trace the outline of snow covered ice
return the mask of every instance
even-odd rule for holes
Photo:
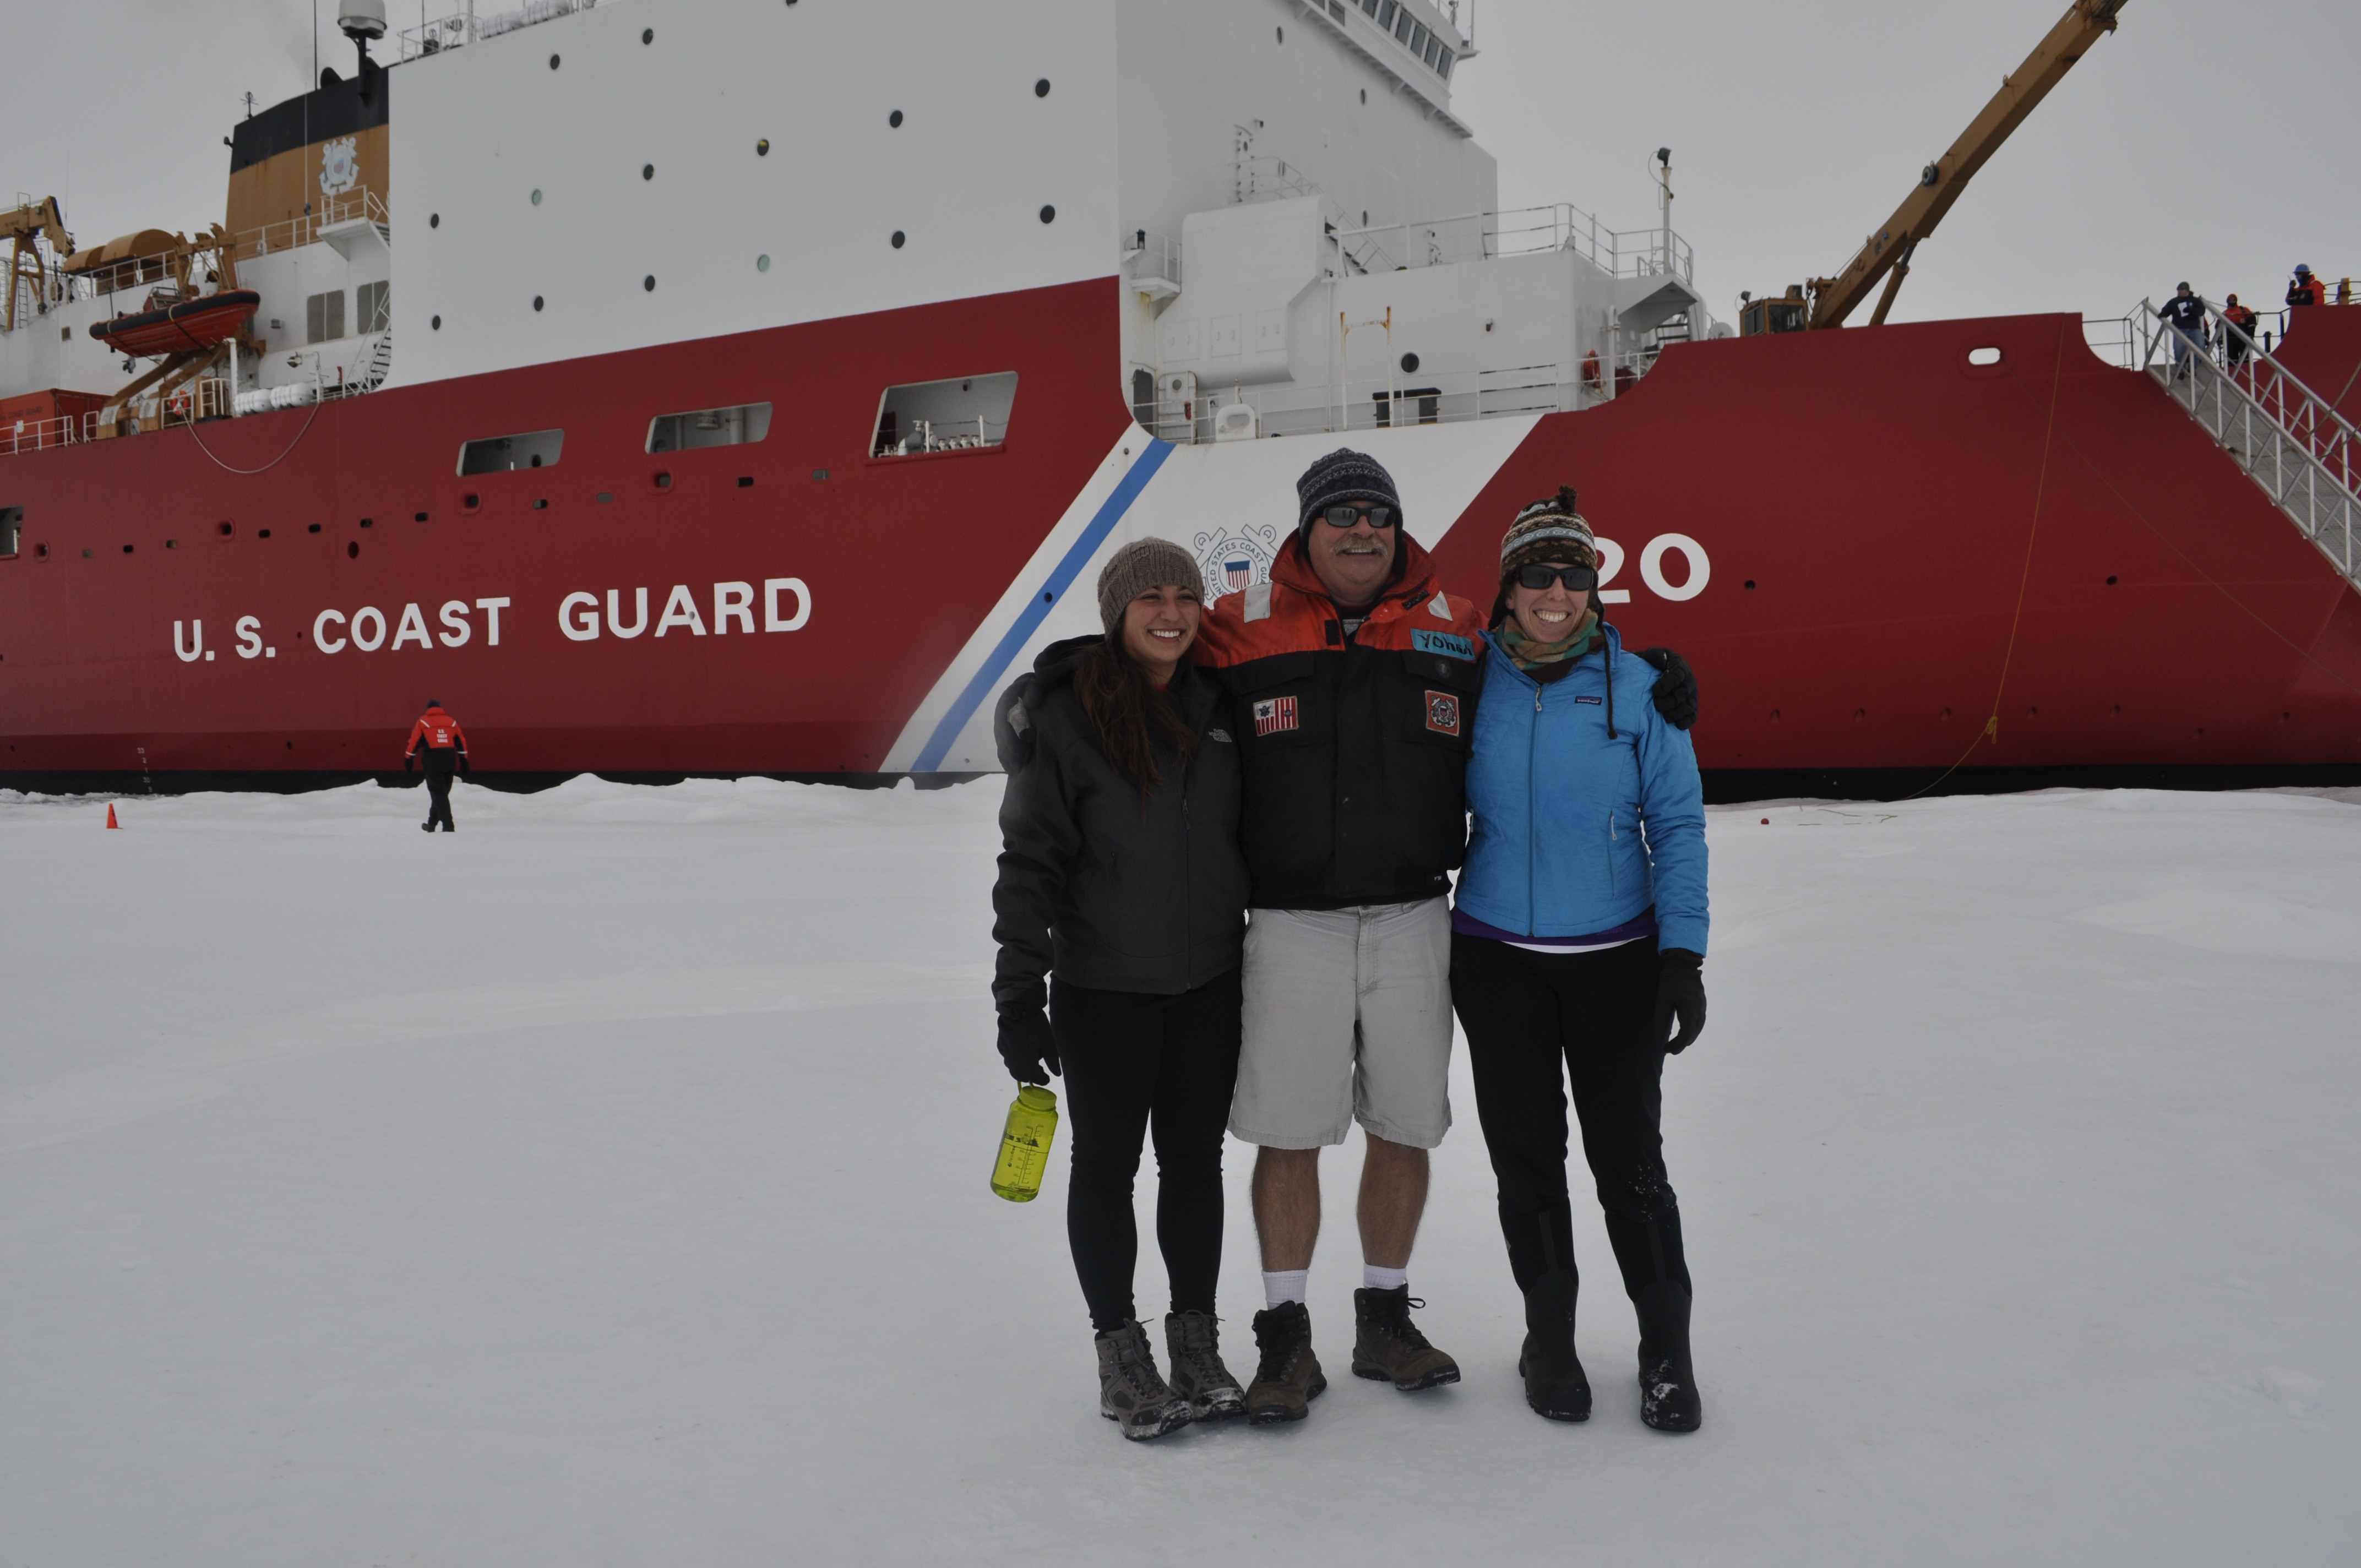
[[[1514,1366],[1521,1329],[1464,1069],[1411,1279],[1427,1331],[1466,1368],[1461,1387],[1410,1396],[1348,1376],[1357,1137],[1324,1163],[1329,1217],[1310,1303],[1332,1387],[1300,1428],[1216,1427],[1129,1445],[1098,1417],[1090,1336],[1063,1241],[1064,1136],[1038,1203],[1002,1203],[986,1182],[1011,1085],[991,1047],[989,905],[999,782],[884,794],[756,782],[638,788],[582,780],[530,798],[459,788],[456,838],[422,836],[423,795],[379,790],[124,801],[113,833],[101,803],[0,795],[0,1539],[6,1565],[1156,1563],[2191,1563],[2352,1561],[2361,1551],[2361,1255],[2360,795],[2115,793],[1716,809],[1710,1027],[1667,1071],[1667,1151],[1689,1230],[1705,1431],[1670,1439],[1639,1424],[1632,1327],[1595,1212],[1577,1201],[1581,1350],[1600,1398],[1587,1425],[1547,1424],[1524,1409]],[[1233,1143],[1223,1304],[1233,1365],[1248,1370],[1257,1285],[1241,1146]],[[1141,1305],[1158,1310],[1163,1280],[1147,1245]]]

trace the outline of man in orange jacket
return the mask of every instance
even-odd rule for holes
[[[410,772],[423,748],[425,780],[432,800],[429,817],[422,826],[423,830],[432,833],[439,821],[445,832],[456,832],[449,799],[455,772],[463,774],[469,771],[466,737],[457,721],[432,697],[427,709],[413,724],[404,755],[404,772]]]

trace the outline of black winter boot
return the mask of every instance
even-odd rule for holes
[[[1639,1380],[1642,1390],[1642,1420],[1655,1430],[1675,1432],[1696,1431],[1701,1424],[1701,1402],[1692,1365],[1688,1332],[1691,1305],[1690,1293],[1675,1281],[1661,1279],[1644,1288],[1635,1301],[1640,1327]]]
[[[1542,1275],[1524,1294],[1527,1331],[1518,1369],[1524,1381],[1527,1402],[1536,1413],[1553,1420],[1583,1421],[1591,1414],[1592,1392],[1575,1350],[1574,1325],[1577,1282],[1575,1274],[1562,1269]]]

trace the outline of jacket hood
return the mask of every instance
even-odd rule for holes
[[[1082,658],[1093,649],[1105,641],[1104,634],[1090,634],[1060,640],[1045,646],[1037,656],[1031,671],[1036,683],[1045,688],[1071,681]]]
[[[1434,565],[1429,554],[1405,532],[1399,532],[1393,573],[1378,598],[1422,599],[1436,591]],[[1307,555],[1301,532],[1279,552],[1271,567],[1271,580],[1307,595],[1329,600],[1330,591],[1319,578]]]

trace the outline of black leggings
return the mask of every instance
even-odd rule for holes
[[[1454,1003],[1467,1039],[1479,1117],[1497,1178],[1499,1213],[1513,1274],[1521,1290],[1551,1268],[1575,1269],[1566,1166],[1569,1141],[1565,1085],[1570,1080],[1587,1158],[1627,1292],[1633,1298],[1658,1278],[1689,1288],[1676,1200],[1663,1158],[1660,1129],[1663,1046],[1653,1038],[1658,945],[1653,938],[1591,953],[1540,953],[1495,940],[1454,934],[1451,983]]]
[[[1089,989],[1053,976],[1049,995],[1052,1027],[1060,1057],[1072,1160],[1067,1218],[1071,1249],[1094,1330],[1115,1330],[1134,1317],[1133,1277],[1137,1245],[1132,1190],[1146,1135],[1152,1126],[1159,1178],[1157,1235],[1170,1282],[1172,1311],[1214,1311],[1224,1221],[1221,1157],[1240,1052],[1242,996],[1239,971],[1234,970],[1191,992],[1168,996]]]

